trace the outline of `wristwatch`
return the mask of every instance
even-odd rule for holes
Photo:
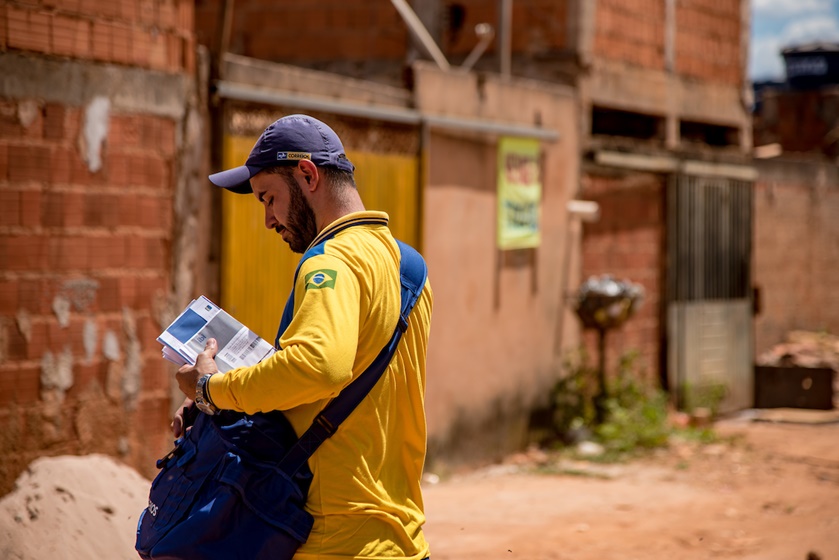
[[[207,384],[212,374],[207,374],[198,379],[196,386],[196,389],[194,402],[198,409],[202,412],[209,415],[214,415],[220,411],[212,402],[209,397],[207,389]]]

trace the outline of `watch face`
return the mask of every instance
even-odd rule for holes
[[[202,401],[198,402],[196,399],[195,403],[198,409],[202,412],[211,416],[215,414],[215,409],[210,405],[206,403]]]

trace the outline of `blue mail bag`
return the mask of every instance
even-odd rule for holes
[[[314,520],[304,508],[312,473],[305,464],[292,477],[279,467],[280,460],[298,438],[285,417],[280,412],[248,415],[226,411],[216,416],[198,414],[194,425],[176,443],[175,449],[157,463],[160,470],[151,487],[148,507],[143,511],[138,524],[136,548],[142,558],[155,560],[226,559],[236,560],[289,559],[308,537]]]

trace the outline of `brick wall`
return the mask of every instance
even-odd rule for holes
[[[665,20],[665,2],[661,0],[598,0],[596,7],[593,52],[595,56],[652,69],[664,70]]]
[[[173,203],[178,163],[179,123],[176,117],[150,114],[147,109],[132,110],[126,96],[107,105],[110,109],[86,119],[95,92],[117,91],[121,67],[145,68],[151,73],[172,75],[192,70],[191,1],[48,1],[38,2],[6,2],[0,9],[7,33],[1,36],[3,57],[25,56],[34,62],[49,59],[53,68],[69,68],[67,76],[84,76],[85,84],[66,83],[67,94],[55,87],[55,77],[31,75],[12,97],[0,95],[0,421],[5,429],[0,430],[0,495],[9,490],[16,476],[37,456],[99,452],[117,456],[149,475],[158,456],[172,443],[166,433],[170,418],[171,371],[161,359],[156,337],[169,310],[173,232]],[[104,131],[98,165],[84,128],[89,121]],[[78,71],[81,64],[97,72]],[[28,87],[31,95],[19,94]]]
[[[754,126],[755,146],[778,142],[785,152],[812,152],[821,153],[834,158],[839,155],[839,139],[833,131],[839,121],[839,88],[832,87],[815,90],[799,91],[795,90],[785,91],[779,88],[763,92],[759,113],[755,114]]]
[[[779,160],[759,162],[760,176],[755,188],[754,284],[760,288],[760,311],[755,320],[755,357],[784,340],[790,330],[826,331],[835,334],[839,333],[839,229],[839,177],[833,164],[827,161],[809,163]]]
[[[736,85],[742,84],[744,75],[741,54],[741,0],[680,0],[674,2],[675,8],[675,72],[683,76],[709,82]],[[646,68],[665,70],[667,16],[665,0],[597,0],[593,52],[595,56]]]
[[[743,82],[745,72],[741,55],[741,0],[681,0],[676,3],[675,71],[682,75],[704,81],[740,86]]]
[[[0,21],[5,21],[5,34],[0,34],[0,50],[18,50],[174,72],[185,70],[190,73],[194,70],[193,0],[6,0],[0,8]]]
[[[664,215],[663,204],[663,181],[659,176],[639,174],[624,177],[587,174],[582,177],[584,199],[599,202],[601,215],[598,222],[584,224],[582,247],[582,278],[610,274],[619,281],[624,279],[643,285],[645,297],[637,313],[621,327],[607,333],[607,372],[614,372],[622,355],[637,351],[639,355],[634,365],[643,372],[644,380],[656,384],[659,379],[661,270],[663,266]],[[587,330],[584,334],[585,347],[593,365],[597,363],[597,333]]]
[[[362,2],[326,0],[313,4],[283,0],[240,0],[235,3],[230,50],[235,53],[262,59],[298,64],[351,60],[366,62],[373,60],[399,62],[405,61],[410,44],[409,30],[389,0],[369,0]],[[532,54],[565,48],[567,2],[552,0],[517,0],[513,5],[512,51],[518,54]],[[439,43],[445,54],[454,60],[465,57],[478,42],[474,29],[478,23],[489,23],[498,31],[498,0],[462,0],[449,3],[439,2],[438,18],[427,26],[432,34],[439,37]],[[213,48],[217,46],[219,24],[222,2],[199,1],[196,5],[196,34],[198,42]],[[449,24],[452,20],[445,11],[448,4],[457,4],[463,8],[463,19],[459,28],[453,29]],[[496,42],[492,42],[486,53],[491,57],[496,51]]]

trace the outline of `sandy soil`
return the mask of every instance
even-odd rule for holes
[[[434,560],[505,559],[635,559],[654,560],[723,558],[773,560],[839,560],[839,412],[832,423],[813,424],[813,417],[798,417],[799,423],[776,423],[730,420],[716,424],[722,441],[707,445],[677,440],[669,448],[644,459],[614,466],[560,458],[559,454],[532,453],[513,456],[504,464],[455,476],[436,484],[425,484],[427,531]],[[0,500],[0,558],[18,560],[137,559],[133,547],[136,520],[146,501],[149,482],[132,470],[105,456],[39,458],[19,480],[17,489]]]
[[[839,422],[815,424],[809,416],[804,423],[767,423],[742,419],[719,422],[716,427],[722,442],[703,445],[683,440],[649,458],[615,466],[565,460],[549,455],[512,458],[507,464],[462,475],[425,488],[428,536],[434,560],[505,559],[687,559],[726,558],[772,560],[839,559]]]

